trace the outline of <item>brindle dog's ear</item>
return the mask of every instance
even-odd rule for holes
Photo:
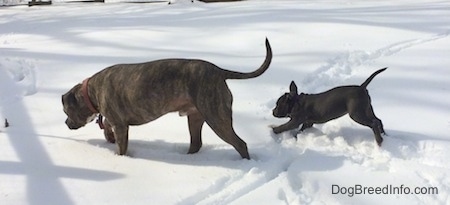
[[[63,104],[73,105],[77,104],[77,99],[76,99],[74,94],[71,92],[68,93],[62,96],[62,100]]]
[[[74,93],[71,92],[68,97],[69,104],[72,105],[76,105],[77,104],[77,100]]]
[[[290,95],[293,96],[297,95],[298,94],[298,90],[296,85],[294,81],[292,81],[290,85]]]

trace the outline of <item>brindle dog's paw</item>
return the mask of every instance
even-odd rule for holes
[[[113,132],[108,132],[105,128],[104,134],[105,138],[109,143],[113,143],[114,145],[115,141],[115,138]]]

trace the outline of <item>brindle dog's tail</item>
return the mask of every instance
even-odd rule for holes
[[[363,83],[361,85],[362,88],[366,88],[367,86],[372,80],[375,76],[387,69],[387,67],[383,68],[375,72]]]
[[[226,79],[245,79],[254,78],[259,76],[265,72],[268,68],[271,62],[272,58],[272,52],[270,44],[267,38],[266,38],[265,42],[266,50],[266,57],[262,65],[256,70],[252,72],[246,73],[232,71],[226,70],[224,75]]]

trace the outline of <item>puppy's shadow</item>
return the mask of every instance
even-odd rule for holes
[[[161,140],[129,140],[127,156],[133,159],[141,159],[164,162],[174,164],[178,164],[206,166],[219,166],[223,167],[236,168],[236,161],[244,161],[231,145],[203,145],[198,153],[191,154],[187,154],[190,143],[174,143]],[[117,144],[110,143],[103,139],[91,139],[86,142],[94,146],[107,149],[114,153],[117,153]]]

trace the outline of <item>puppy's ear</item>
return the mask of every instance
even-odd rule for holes
[[[298,90],[296,85],[294,81],[292,81],[290,85],[290,94],[293,95],[297,95],[298,94]]]

